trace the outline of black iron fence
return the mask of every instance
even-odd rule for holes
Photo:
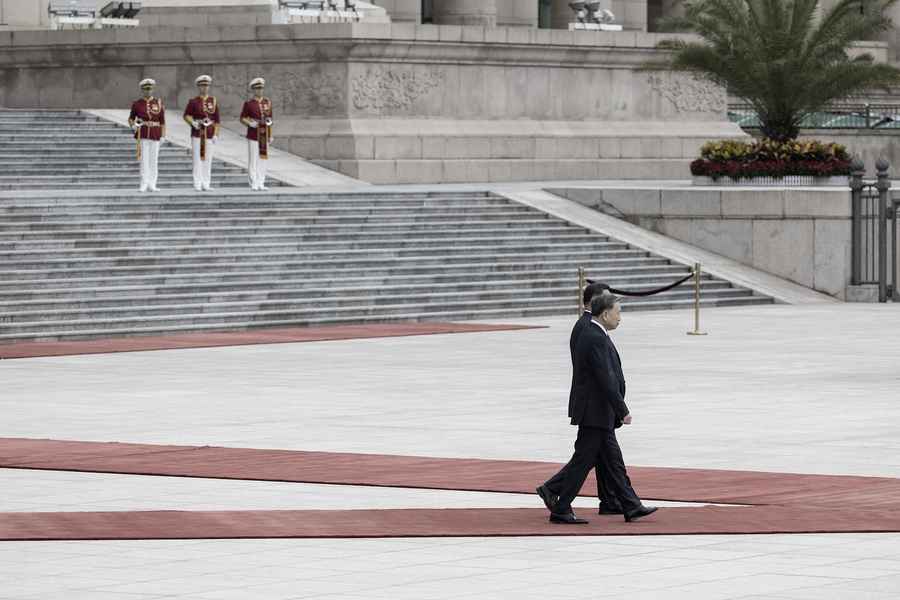
[[[900,104],[841,103],[831,106],[821,111],[806,115],[800,125],[800,129],[857,129],[900,130]],[[745,129],[760,129],[760,121],[757,113],[751,105],[745,104],[730,104],[728,110],[729,119]]]
[[[861,161],[855,161],[850,181],[852,207],[851,284],[856,285],[878,285],[878,302],[885,302],[891,299],[900,300],[898,285],[900,278],[900,247],[898,243],[898,211],[900,200],[892,197],[888,162],[882,159],[876,162],[876,181],[863,181],[864,167]]]

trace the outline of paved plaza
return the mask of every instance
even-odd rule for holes
[[[527,330],[22,359],[0,361],[2,437],[442,457],[563,462],[569,457],[574,430],[564,419],[570,372],[567,344],[572,318],[493,320],[540,327]],[[773,535],[678,535],[336,539],[156,540],[0,542],[0,598],[133,599],[420,598],[650,598],[891,599],[900,591],[900,533]],[[900,312],[895,305],[818,304],[712,309],[702,315],[709,337],[687,337],[692,315],[687,311],[627,312],[614,338],[623,358],[634,425],[619,431],[627,463],[636,466],[900,477],[900,335]],[[0,512],[80,511],[479,508],[540,508],[537,496],[516,494],[11,469],[0,469]],[[575,503],[582,515],[598,520],[589,497]]]

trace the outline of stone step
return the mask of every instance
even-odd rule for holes
[[[44,265],[31,269],[13,269],[6,265],[0,265],[0,290],[6,286],[5,281],[44,279],[75,279],[104,276],[124,277],[129,276],[204,276],[213,272],[216,277],[244,276],[249,272],[253,277],[276,274],[286,277],[295,277],[303,273],[320,276],[324,273],[345,278],[363,274],[382,275],[450,273],[469,273],[473,276],[479,273],[512,273],[543,267],[552,267],[572,272],[581,264],[592,273],[611,272],[647,267],[670,266],[669,260],[661,257],[614,258],[598,261],[593,257],[542,257],[535,259],[524,257],[520,260],[494,261],[490,257],[476,256],[465,262],[442,264],[440,260],[421,261],[401,260],[382,262],[323,260],[312,263],[274,263],[270,261],[217,264],[213,270],[207,263],[154,264],[117,266],[85,266],[79,263],[72,265]]]
[[[241,206],[235,207],[200,206],[181,208],[176,205],[156,208],[141,206],[118,206],[112,203],[103,210],[91,205],[83,206],[71,205],[62,210],[51,207],[46,210],[30,206],[0,206],[0,212],[7,221],[23,221],[67,220],[74,217],[93,221],[143,218],[152,219],[159,217],[169,218],[196,219],[229,217],[254,218],[266,217],[297,218],[323,216],[401,216],[433,218],[447,216],[457,217],[462,215],[501,219],[513,216],[535,216],[525,208],[491,204],[441,205],[411,206],[398,203],[385,202],[375,204],[356,206],[337,205],[268,207]]]
[[[104,183],[113,183],[127,179],[133,179],[139,171],[132,170],[117,171],[107,173],[89,172],[66,174],[49,173],[37,175],[27,175],[18,173],[6,175],[0,175],[0,184],[10,185],[15,184],[46,183],[46,184],[79,182]],[[247,178],[246,172],[236,169],[223,169],[213,172],[213,177],[225,180],[237,178]],[[192,168],[188,162],[183,169],[169,168],[160,173],[160,177],[164,174],[187,179],[192,181]]]
[[[571,269],[566,271],[541,270],[516,272],[511,274],[489,273],[470,275],[433,274],[368,276],[362,273],[352,277],[353,288],[346,288],[347,280],[327,277],[300,277],[277,279],[256,277],[245,280],[214,281],[211,276],[166,278],[159,277],[135,279],[130,285],[120,279],[91,279],[55,281],[27,280],[18,282],[19,286],[0,287],[0,303],[20,303],[25,302],[82,299],[118,299],[138,296],[154,298],[176,295],[213,294],[236,292],[276,292],[286,290],[333,289],[327,286],[343,287],[353,292],[370,289],[420,288],[427,289],[436,286],[451,286],[477,289],[515,287],[522,290],[523,284],[536,288],[550,286],[575,288],[576,279]],[[660,267],[634,275],[637,269],[601,275],[604,281],[616,288],[637,291],[662,287],[687,274],[684,267],[673,266],[671,273]],[[731,286],[727,282],[715,280],[710,275],[701,275],[702,285]]]
[[[139,192],[139,181],[136,179],[132,181],[124,181],[112,183],[62,183],[44,184],[34,183],[22,185],[0,185],[0,191],[8,192],[19,191],[17,192],[50,190],[65,190],[75,188],[86,191],[104,191],[109,189]],[[160,178],[157,185],[162,192],[168,189],[193,189],[193,182],[189,179],[178,179]],[[212,184],[213,191],[220,189],[234,189],[249,188],[246,177],[243,182],[238,180],[224,181],[217,181],[214,176]],[[271,186],[267,181],[267,186],[272,187],[279,185],[273,182]],[[151,194],[156,192],[145,192]]]
[[[404,191],[398,191],[371,186],[362,191],[336,192],[313,192],[299,189],[287,188],[262,196],[251,193],[205,197],[199,198],[204,204],[228,204],[238,201],[252,199],[260,199],[277,206],[285,203],[316,205],[323,202],[331,202],[343,200],[367,204],[377,204],[386,200],[413,203],[429,203],[441,200],[455,200],[479,202],[489,202],[522,208],[522,205],[488,192],[434,191],[419,193]],[[150,201],[148,197],[136,194],[68,194],[60,195],[57,191],[20,198],[17,203],[28,204],[65,205],[75,205],[132,202],[144,204]],[[154,202],[197,201],[198,197],[193,193],[185,191],[174,191],[170,193],[152,197]],[[529,208],[537,217],[546,214]]]
[[[9,316],[30,315],[29,320],[42,320],[41,314],[65,311],[83,311],[108,308],[125,311],[138,307],[142,310],[163,309],[171,305],[188,306],[225,304],[229,306],[250,303],[273,303],[286,302],[319,306],[335,306],[377,303],[383,297],[393,302],[431,300],[439,296],[441,300],[451,297],[513,297],[527,292],[528,298],[571,296],[575,287],[570,280],[512,280],[446,284],[419,284],[367,286],[355,284],[351,287],[328,282],[332,285],[258,290],[245,289],[232,291],[134,294],[128,295],[48,299],[44,298],[0,302],[0,321]],[[736,290],[727,282],[708,279],[701,282],[701,294],[718,293],[722,290]],[[693,286],[686,286],[664,293],[665,297],[681,297],[694,294]],[[655,281],[652,287],[660,287],[669,282]],[[647,297],[628,299],[632,302],[647,301]],[[738,290],[749,295],[750,291]],[[209,307],[202,306],[204,313]]]
[[[307,211],[301,210],[269,211],[186,211],[182,213],[126,213],[120,214],[98,213],[70,214],[5,214],[0,222],[0,232],[10,229],[32,228],[39,229],[54,225],[101,226],[106,228],[131,227],[140,224],[149,224],[155,227],[188,226],[203,227],[211,225],[337,224],[350,223],[389,223],[400,220],[420,222],[433,222],[436,217],[457,221],[513,220],[534,218],[527,212],[493,211],[461,211],[457,212],[435,211],[419,211],[412,214],[404,209],[388,210],[366,213],[338,208]]]
[[[283,217],[278,216],[264,217],[229,217],[194,219],[183,218],[179,219],[148,218],[138,219],[110,219],[99,222],[95,221],[60,219],[45,220],[21,219],[5,216],[0,221],[0,232],[29,230],[36,231],[55,231],[76,228],[84,230],[103,229],[131,229],[142,226],[148,229],[180,228],[192,226],[196,228],[230,226],[322,226],[341,227],[345,225],[368,226],[389,226],[396,223],[428,225],[436,222],[425,215],[340,215],[334,216]],[[534,217],[528,213],[508,213],[501,215],[493,215],[494,219],[489,221],[483,215],[463,212],[444,216],[444,222],[452,222],[469,224],[490,222],[492,224],[516,221],[531,221]]]
[[[405,248],[414,247],[444,246],[451,241],[457,244],[501,244],[524,243],[534,240],[533,236],[504,233],[459,235],[458,232],[448,231],[443,235],[436,235],[432,232],[417,237],[409,234],[358,234],[335,239],[334,235],[308,235],[294,234],[275,236],[271,235],[251,236],[218,236],[213,239],[205,239],[201,237],[140,237],[115,240],[53,240],[17,242],[0,242],[0,253],[10,252],[43,253],[96,250],[111,250],[159,247],[189,247],[211,249],[240,246],[244,249],[253,248],[256,252],[269,248],[301,248],[308,250],[333,248],[372,249],[399,247]],[[624,249],[627,245],[620,242],[610,242],[598,234],[588,234],[577,231],[541,232],[543,243],[562,242],[592,242],[599,250]]]
[[[225,286],[305,285],[310,282],[337,281],[374,282],[383,285],[391,281],[402,282],[451,283],[465,281],[562,278],[568,281],[575,278],[576,267],[567,263],[500,264],[491,269],[478,269],[477,265],[452,265],[438,271],[427,268],[390,269],[385,267],[367,268],[321,269],[305,268],[271,271],[257,269],[222,271],[185,271],[128,275],[104,271],[96,274],[61,272],[59,277],[27,278],[23,276],[43,275],[48,273],[29,271],[17,275],[7,272],[8,277],[0,278],[0,294],[9,295],[50,292],[57,293],[75,288],[106,289],[115,294],[122,289],[194,288]],[[627,285],[659,280],[671,282],[687,274],[689,270],[686,266],[669,264],[660,258],[647,258],[643,264],[627,265],[615,264],[611,266],[592,263],[586,265],[590,277],[609,282],[623,282],[623,289],[630,289]]]
[[[16,132],[4,131],[0,134],[0,146],[30,146],[39,144],[71,147],[118,144],[135,146],[136,140],[129,130],[121,129],[94,131],[84,131],[79,126],[78,133],[67,135],[51,131],[44,132],[24,130]]]
[[[34,142],[0,142],[0,153],[4,158],[17,159],[26,156],[40,155],[52,158],[57,158],[70,155],[77,159],[94,156],[98,157],[119,156],[123,154],[136,155],[137,140],[131,137],[108,137],[101,141],[77,144],[73,143],[61,144],[51,141],[38,143]],[[190,151],[187,147],[176,145],[166,141],[161,141],[159,148],[159,155],[189,155]]]
[[[102,183],[64,183],[42,184],[36,183],[21,185],[0,185],[0,191],[6,192],[19,191],[63,190],[75,188],[86,191],[103,191],[113,189],[138,192],[139,183],[135,180],[130,182],[126,181],[108,184]],[[174,188],[191,189],[193,184],[190,180],[175,181],[160,178],[158,187],[163,191]],[[220,189],[232,189],[249,188],[246,180],[242,183],[236,180],[220,182],[213,181],[213,191]],[[278,184],[274,182],[267,182],[266,186],[273,187]]]
[[[73,165],[69,163],[65,166],[49,166],[45,164],[38,164],[31,162],[32,166],[24,167],[17,167],[4,163],[9,169],[15,169],[14,173],[0,174],[0,181],[10,181],[18,178],[49,177],[73,177],[84,178],[86,173],[92,171],[82,166]],[[176,174],[191,173],[192,165],[188,160],[183,161],[161,162],[158,166],[158,171],[161,175],[169,173]],[[140,173],[140,165],[136,162],[120,163],[115,166],[115,175],[120,178],[124,176],[133,176]],[[240,167],[218,163],[213,165],[213,173],[237,173],[246,175],[246,171]]]
[[[0,245],[20,242],[28,244],[48,244],[78,242],[117,242],[126,240],[193,239],[255,239],[264,237],[315,240],[349,236],[359,239],[366,239],[393,236],[407,236],[412,237],[426,235],[436,238],[505,235],[533,236],[572,233],[586,233],[585,229],[575,228],[549,221],[528,222],[522,221],[505,225],[490,222],[480,223],[462,223],[457,228],[451,223],[435,224],[431,223],[390,225],[349,225],[341,227],[330,226],[222,227],[213,227],[205,229],[181,228],[152,228],[83,230],[79,229],[54,231],[10,230],[0,234]],[[599,240],[607,240],[600,234],[595,234]]]
[[[57,159],[49,160],[46,156],[36,155],[17,163],[12,161],[0,159],[4,167],[16,172],[32,170],[42,170],[40,172],[65,174],[70,171],[78,173],[88,171],[103,171],[113,168],[115,173],[130,172],[139,172],[140,166],[134,157],[100,158],[95,159],[70,156]],[[186,155],[171,155],[167,153],[159,156],[158,167],[160,172],[170,170],[185,171],[190,172],[192,168],[191,158]],[[246,172],[244,168],[214,159],[213,164],[213,171]]]
[[[6,313],[0,313],[1,335],[35,333],[47,328],[74,331],[79,329],[123,326],[138,327],[150,321],[158,325],[175,326],[202,324],[214,326],[243,321],[306,320],[327,315],[377,314],[386,317],[410,312],[411,307],[426,314],[458,311],[505,308],[513,310],[525,303],[520,290],[493,293],[430,293],[426,302],[421,297],[401,296],[351,299],[329,298],[300,299],[289,301],[224,302],[200,307],[188,304],[153,307],[133,307]],[[528,307],[559,307],[561,303],[571,303],[575,307],[571,288],[559,289],[557,295],[527,296]],[[623,300],[623,305],[630,306],[653,302],[664,302],[693,304],[693,291],[682,292],[669,292],[652,300],[638,298]],[[722,300],[745,299],[753,296],[749,290],[730,289],[710,290],[704,294],[707,303]]]
[[[125,127],[114,123],[109,123],[91,115],[81,114],[64,114],[32,115],[18,115],[6,113],[0,113],[0,124],[21,127],[27,127],[31,125],[93,125],[110,125],[117,128],[121,128]]]
[[[42,327],[39,332],[27,333],[0,333],[0,340],[7,341],[33,340],[46,341],[79,340],[114,337],[222,331],[239,331],[262,328],[294,327],[397,322],[485,320],[528,318],[563,315],[559,306],[551,303],[547,305],[531,306],[520,304],[513,308],[508,307],[453,310],[438,312],[417,311],[413,306],[408,312],[389,314],[362,314],[350,311],[337,315],[296,318],[280,318],[272,314],[256,320],[237,317],[222,323],[202,323],[183,325],[164,324],[157,321],[143,321],[138,326],[102,323],[103,327],[66,331]],[[660,300],[630,305],[624,308],[625,312],[677,309],[685,309],[693,306],[693,300]],[[700,303],[704,307],[759,305],[771,303],[771,299],[755,296],[748,297],[707,299]],[[574,311],[567,309],[566,314]]]
[[[13,206],[0,206],[0,212],[47,211],[59,210],[68,213],[74,210],[98,209],[104,212],[120,210],[152,210],[221,209],[285,209],[292,208],[317,209],[342,207],[355,209],[404,208],[410,209],[429,208],[464,207],[472,209],[485,207],[532,212],[525,207],[514,205],[499,198],[455,196],[425,199],[386,195],[377,199],[357,196],[320,196],[300,197],[292,196],[290,190],[282,190],[276,193],[261,196],[251,192],[226,196],[199,195],[191,192],[149,196],[136,194],[108,195],[88,201],[72,201],[65,197],[55,198],[38,197],[24,198]],[[532,214],[536,219],[542,216]]]
[[[149,235],[183,235],[195,233],[199,236],[274,234],[296,233],[305,234],[356,235],[362,233],[411,233],[429,231],[460,231],[464,232],[495,231],[513,231],[548,232],[567,230],[587,231],[586,229],[569,227],[556,219],[519,219],[506,222],[489,220],[483,221],[462,221],[442,220],[434,222],[426,221],[396,221],[377,223],[360,222],[356,223],[284,225],[256,225],[212,226],[202,229],[191,227],[158,227],[145,223],[138,227],[126,228],[81,228],[83,224],[55,223],[50,230],[25,228],[8,227],[0,235],[0,240],[23,239],[111,239]],[[38,226],[43,224],[33,223]]]
[[[542,238],[536,240],[521,238],[508,240],[504,238],[491,239],[475,238],[467,241],[451,239],[429,240],[407,243],[358,241],[352,238],[305,243],[291,242],[284,243],[219,245],[206,243],[179,245],[139,245],[135,246],[9,250],[0,251],[0,261],[9,264],[38,260],[77,259],[116,260],[120,259],[141,260],[153,258],[164,259],[191,257],[215,257],[225,255],[233,257],[263,256],[273,260],[317,260],[324,257],[344,258],[363,257],[367,258],[405,256],[431,256],[438,253],[453,255],[477,254],[495,250],[500,254],[541,255],[551,252],[577,254],[583,252],[600,257],[647,255],[645,251],[632,248],[621,242],[597,240],[586,233],[583,238],[554,240]]]
[[[304,194],[285,188],[267,193],[193,193],[188,150],[165,144],[161,146],[161,194],[136,194],[138,173],[131,131],[76,112],[0,112],[0,190],[29,191],[0,202],[0,339],[65,339],[262,327],[417,320],[488,319],[575,313],[577,267],[582,264],[591,276],[627,289],[645,289],[668,284],[689,272],[689,268],[487,192],[405,193],[370,190],[353,194]],[[704,275],[702,287],[704,306],[772,302],[720,280]],[[693,288],[686,284],[661,296],[627,300],[626,311],[692,306]],[[246,190],[244,170],[216,161],[213,185]],[[73,188],[102,192],[70,193]]]
[[[382,264],[397,265],[412,262],[432,266],[485,261],[508,262],[546,260],[567,260],[575,264],[590,252],[586,249],[564,252],[559,250],[526,252],[513,248],[493,249],[474,248],[469,251],[454,249],[453,255],[437,249],[399,251],[357,251],[351,250],[342,252],[314,251],[301,254],[243,253],[181,254],[160,256],[152,255],[141,255],[106,257],[72,257],[11,260],[0,258],[6,268],[13,271],[22,271],[65,268],[75,269],[152,266],[156,267],[204,264],[211,268],[232,264],[263,262],[297,266],[307,263],[328,264],[335,266],[374,266]],[[647,253],[640,250],[609,251],[602,255],[604,260],[645,258]]]

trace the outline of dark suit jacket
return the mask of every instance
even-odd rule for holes
[[[570,337],[570,352],[573,371],[570,389],[568,412],[569,418],[573,417],[575,404],[575,375],[576,347],[579,337],[585,328],[591,324],[591,315],[590,311],[584,311],[573,327]]]
[[[589,322],[579,336],[575,351],[575,370],[574,401],[572,415],[572,424],[613,430],[620,426],[622,421],[629,411],[625,402],[625,382],[618,353],[608,335],[597,326]]]

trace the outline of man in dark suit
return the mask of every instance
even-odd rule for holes
[[[570,505],[580,490],[589,471],[599,465],[610,492],[619,499],[627,523],[654,513],[657,508],[644,506],[632,488],[614,430],[622,424],[631,424],[632,417],[624,399],[625,383],[619,356],[608,334],[618,326],[621,319],[619,301],[607,290],[591,300],[591,321],[578,337],[575,350],[575,367],[574,400],[571,412],[571,423],[579,427],[573,456],[564,469],[563,481],[558,498],[551,509],[550,522],[572,524],[588,523],[575,515]]]
[[[575,323],[570,336],[570,352],[573,368],[573,373],[569,399],[568,416],[572,418],[575,402],[575,351],[578,340],[582,332],[590,325],[592,317],[590,309],[591,301],[594,297],[610,287],[604,283],[597,282],[587,285],[583,293],[583,302],[586,309]],[[604,471],[597,465],[595,471],[598,495],[600,502],[598,514],[623,514],[622,507],[615,495],[609,493],[610,485],[605,479]],[[551,512],[560,494],[568,465],[566,465],[557,473],[538,488],[537,492]]]

